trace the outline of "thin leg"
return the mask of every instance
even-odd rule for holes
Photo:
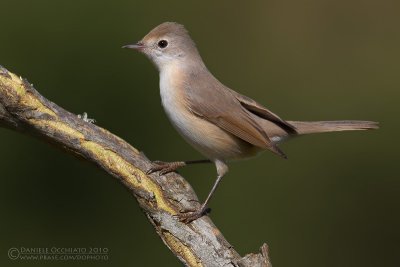
[[[171,162],[153,161],[153,165],[146,173],[146,174],[150,174],[159,171],[159,175],[163,175],[167,173],[175,171],[179,168],[192,164],[207,163],[211,163],[211,161],[207,159],[204,159],[200,160],[180,161],[175,162]]]
[[[219,184],[223,177],[223,176],[218,175],[216,180],[214,184],[205,201],[202,205],[202,209],[206,209],[210,200],[211,199]]]
[[[223,176],[218,175],[218,176],[214,184],[205,201],[198,210],[197,210],[191,212],[181,213],[178,215],[179,220],[187,224],[207,214],[209,210],[208,205],[209,202],[217,188]]]
[[[186,165],[192,164],[207,163],[212,163],[212,161],[208,159],[201,159],[203,160],[198,160],[184,161]]]
[[[207,214],[209,210],[208,205],[218,186],[224,175],[227,173],[228,169],[227,165],[222,161],[216,159],[215,163],[217,168],[218,175],[216,180],[213,186],[206,199],[199,209],[192,212],[182,213],[181,212],[178,216],[179,220],[187,224]]]

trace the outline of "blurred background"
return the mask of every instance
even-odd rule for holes
[[[230,170],[212,202],[212,218],[228,240],[242,255],[257,251],[263,242],[269,243],[273,266],[399,266],[400,236],[400,181],[398,157],[400,78],[399,1],[314,0],[298,1],[141,1],[129,0],[107,1],[1,0],[0,64],[29,80],[41,94],[70,111],[79,114],[86,112],[101,126],[120,136],[145,153],[150,159],[167,161],[200,158],[199,154],[183,141],[168,122],[160,103],[157,71],[145,56],[120,47],[138,41],[155,26],[164,21],[178,21],[188,28],[210,70],[226,85],[257,100],[285,119],[298,120],[330,120],[355,119],[380,121],[382,128],[378,131],[335,133],[302,137],[281,146],[290,159],[285,161],[267,152],[253,159],[230,164]],[[91,165],[53,148],[36,139],[0,128],[0,266],[67,265],[110,266],[181,266],[159,239],[131,195],[120,183]],[[109,249],[107,261],[34,261],[10,260],[6,252],[13,247],[100,247]],[[201,199],[205,198],[216,176],[215,167],[204,165],[185,168],[180,172],[189,180]]]

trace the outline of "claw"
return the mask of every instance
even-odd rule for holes
[[[153,173],[157,171],[158,170],[154,167],[152,167],[146,171],[147,176],[148,175]]]
[[[150,169],[146,171],[146,174],[151,174],[155,172],[159,171],[159,175],[163,175],[168,173],[176,171],[177,169],[186,165],[185,162],[168,162],[156,161],[152,161],[153,165]]]
[[[174,216],[178,218],[178,220],[186,224],[188,224],[195,220],[202,217],[202,216],[206,215],[211,212],[211,209],[206,207],[203,207],[197,210],[184,212],[183,212]]]

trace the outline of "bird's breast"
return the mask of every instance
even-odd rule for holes
[[[168,117],[171,121],[174,126],[181,128],[186,124],[186,116],[188,115],[186,111],[186,100],[185,93],[183,85],[184,78],[182,73],[174,67],[164,68],[160,73],[160,93],[162,105]]]
[[[160,92],[162,105],[169,119],[178,132],[183,136],[185,140],[192,144],[197,138],[201,122],[202,121],[189,111],[186,94],[184,86],[184,74],[176,68],[171,67],[160,72]]]

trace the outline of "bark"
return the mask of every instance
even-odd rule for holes
[[[136,199],[144,213],[164,243],[185,266],[238,266],[242,267],[253,266],[271,267],[268,255],[268,248],[264,243],[259,253],[251,254],[241,257],[226,240],[207,215],[187,225],[181,222],[174,216],[183,210],[188,210],[200,207],[198,199],[192,188],[186,180],[175,172],[161,176],[157,174],[147,175],[146,171],[151,167],[151,163],[145,155],[120,138],[106,130],[89,122],[62,108],[40,95],[28,81],[19,77],[0,66],[0,126],[35,136],[55,145],[66,152],[74,154],[89,161],[119,180],[132,194]]]

